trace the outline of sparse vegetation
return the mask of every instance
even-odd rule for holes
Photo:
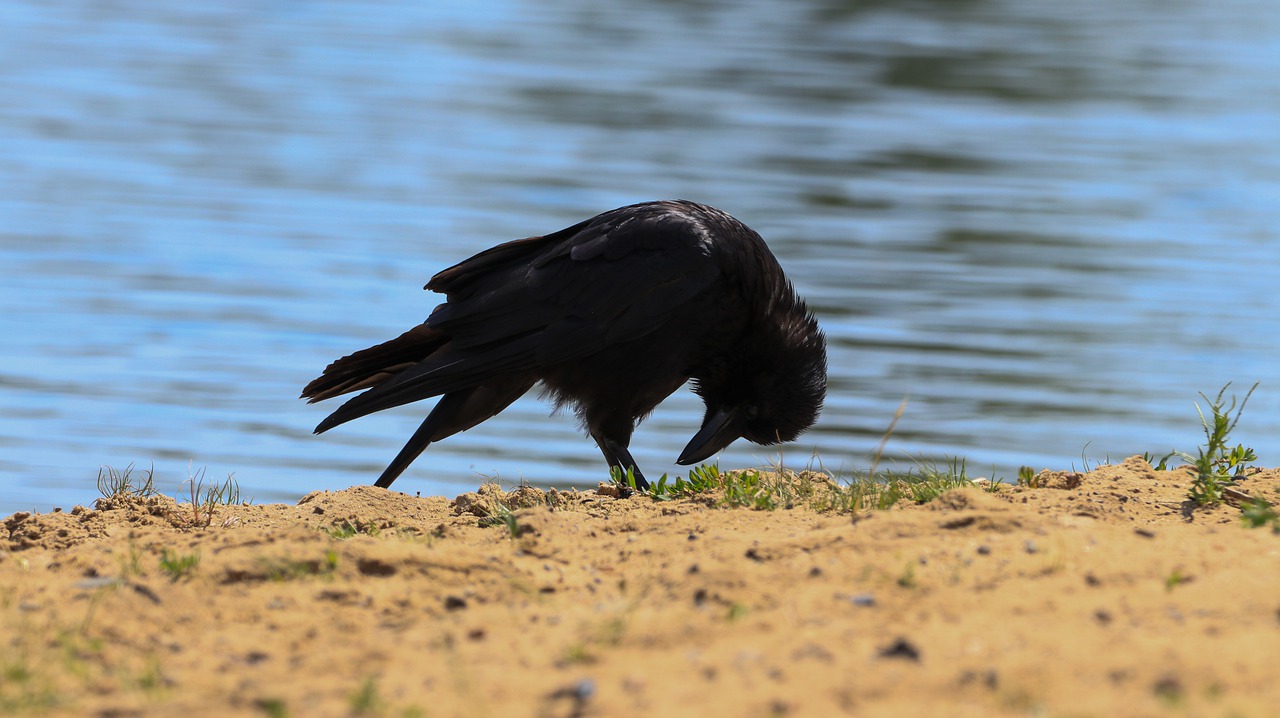
[[[772,510],[778,508],[781,494],[777,485],[771,486],[767,483],[762,474],[753,470],[726,473],[723,504],[732,507],[745,507],[757,510]]]
[[[910,589],[916,588],[917,582],[915,575],[915,563],[907,563],[904,568],[901,574],[900,573],[896,580],[897,585],[903,588]]]
[[[1280,514],[1270,502],[1260,498],[1246,503],[1242,506],[1242,521],[1248,528],[1260,528],[1268,525],[1272,527],[1273,532],[1280,534]]]
[[[192,475],[189,471],[189,479],[185,482],[190,490],[188,496],[192,513],[191,525],[207,528],[212,524],[213,516],[217,507],[234,505],[240,502],[239,487],[232,473],[223,483],[214,482],[206,485],[205,480],[206,467],[202,467]]]
[[[335,550],[329,548],[321,560],[275,559],[264,558],[259,561],[268,580],[280,582],[304,578],[310,576],[332,577],[337,569],[339,562],[339,556]]]
[[[126,555],[122,556],[120,562],[121,567],[120,572],[120,576],[122,580],[126,580],[131,577],[141,574],[141,561],[142,553],[138,548],[133,538],[131,537],[128,544],[128,549]]]
[[[362,534],[375,537],[382,533],[382,529],[377,525],[372,523],[362,526],[348,519],[342,519],[342,520],[326,528],[322,529],[324,533],[336,540],[343,540],[351,538],[358,534]]]
[[[354,536],[359,532],[355,525],[345,520],[340,523],[335,524],[322,530],[333,539],[342,540],[348,539]]]
[[[705,491],[717,489],[723,484],[717,464],[702,464],[690,470],[687,480],[678,476],[671,482],[666,472],[643,494],[655,500],[661,501],[697,495]],[[614,483],[638,492],[633,471],[629,468],[624,472],[616,467],[610,467],[610,478]]]
[[[103,498],[109,498],[126,496],[147,497],[159,494],[153,484],[154,466],[146,470],[138,470],[138,476],[134,476],[134,464],[131,463],[122,470],[107,466],[100,466],[97,481],[97,487],[100,494]]]
[[[39,676],[33,668],[25,651],[20,651],[16,653],[10,648],[3,659],[0,659],[0,713],[7,715],[22,713],[43,714],[58,706],[60,694],[56,686]]]
[[[378,695],[376,679],[374,676],[368,676],[350,697],[350,706],[352,715],[359,716],[367,716],[379,714],[382,709],[382,701]]]
[[[266,714],[270,718],[286,718],[288,715],[287,706],[283,699],[277,698],[262,698],[255,701],[254,705]]]
[[[160,569],[168,574],[172,580],[176,581],[191,574],[199,563],[199,553],[180,555],[166,548],[162,550],[159,562]]]
[[[1168,468],[1168,461],[1178,456],[1178,452],[1174,451],[1166,454],[1157,460],[1154,455],[1149,452],[1144,452],[1141,457],[1157,471],[1166,471]]]
[[[1177,456],[1195,468],[1196,475],[1188,492],[1188,498],[1197,506],[1216,506],[1224,500],[1224,489],[1232,484],[1249,463],[1258,460],[1252,449],[1240,444],[1230,448],[1230,436],[1238,424],[1248,400],[1259,384],[1254,384],[1240,401],[1234,394],[1228,400],[1224,398],[1232,383],[1228,382],[1211,401],[1204,393],[1199,394],[1209,405],[1210,417],[1206,416],[1200,405],[1196,404],[1206,438],[1206,444],[1198,448],[1196,456],[1181,452],[1173,452],[1172,456]]]
[[[553,489],[547,492],[522,484],[511,491],[505,493],[497,482],[486,482],[480,486],[477,492],[462,494],[455,499],[455,509],[460,513],[468,513],[479,517],[478,525],[482,527],[505,526],[512,540],[518,538],[525,532],[514,513],[522,509],[545,506],[554,509],[561,505],[563,500],[560,493]]]
[[[930,502],[949,489],[975,487],[975,482],[968,477],[964,458],[948,458],[942,463],[919,459],[913,468],[905,472],[897,471],[855,473],[841,477],[825,471],[810,470],[796,471],[777,466],[766,469],[735,470],[723,472],[715,464],[705,464],[691,469],[687,479],[677,476],[673,481],[665,474],[639,495],[658,501],[700,497],[721,506],[769,510],[805,507],[824,512],[849,513],[867,509],[886,509],[904,500],[919,504]],[[634,489],[633,477],[614,468],[610,474],[614,483]],[[1001,481],[997,480],[983,487],[988,491],[998,491]]]
[[[144,510],[153,515],[161,516],[178,528],[206,528],[211,526],[216,508],[241,504],[239,486],[233,473],[223,482],[205,482],[206,469],[203,467],[193,473],[188,468],[188,478],[185,482],[189,509],[183,506],[180,495],[171,501],[156,488],[154,478],[154,467],[144,470],[136,470],[132,462],[122,470],[107,466],[99,467],[97,486],[100,496],[95,505],[100,511],[128,507]]]
[[[1164,583],[1166,591],[1171,591],[1178,586],[1191,581],[1191,577],[1183,573],[1178,568],[1174,568],[1165,578]]]
[[[499,503],[494,513],[486,517],[482,518],[479,522],[479,526],[505,526],[511,539],[518,539],[521,535],[523,530],[518,521],[518,519],[511,508],[505,504]]]
[[[580,665],[594,663],[597,659],[588,649],[585,643],[581,642],[575,642],[566,648],[561,660],[565,665]]]
[[[311,506],[263,506],[242,512],[243,526],[232,534],[194,529],[188,505],[174,506],[172,485],[146,500],[116,501],[120,509],[11,520],[12,540],[80,541],[80,548],[13,549],[1,559],[0,627],[7,650],[0,658],[0,715],[103,713],[122,705],[164,712],[183,700],[265,716],[298,715],[302,699],[351,715],[410,716],[422,709],[401,704],[419,676],[383,669],[420,659],[431,662],[421,677],[452,700],[432,709],[498,713],[527,708],[516,688],[545,714],[608,712],[594,683],[627,665],[671,665],[712,686],[744,662],[761,676],[782,658],[829,665],[851,633],[903,616],[901,635],[925,649],[937,616],[955,617],[977,632],[1008,621],[1051,651],[1069,631],[1092,625],[1117,641],[1178,631],[1197,602],[1225,580],[1243,596],[1271,596],[1266,552],[1280,539],[1280,484],[1275,473],[1248,471],[1213,514],[1185,521],[1193,466],[1155,477],[1137,460],[1104,470],[1080,487],[1066,471],[1019,469],[1017,482],[1040,491],[1002,489],[1006,501],[985,501],[975,491],[964,459],[927,458],[834,472],[814,462],[730,472],[713,464],[687,468],[628,500],[610,500],[615,492],[550,491],[491,485],[467,507],[432,497],[416,507],[403,496],[354,488]],[[381,668],[283,693],[265,684],[223,700],[224,688],[199,682],[214,663],[251,676],[293,667],[324,678],[323,634],[308,633],[308,614],[342,627],[340,639],[355,641],[351,655],[378,655]],[[1004,695],[1023,689],[1017,657],[960,673],[935,660],[940,685],[999,712]],[[1264,633],[1277,621],[1277,605],[1237,600],[1208,623]],[[1051,625],[1003,609],[1026,594],[1068,586],[1055,605]],[[204,644],[226,646],[209,658],[185,648],[175,661],[173,614],[213,634]],[[903,664],[879,658],[877,641],[861,643],[874,688],[889,687]],[[1180,632],[1199,656],[1219,655],[1235,633],[1197,630]],[[1214,687],[1196,681],[1198,664],[1176,664],[1192,714]],[[791,625],[796,604],[824,625],[799,637],[756,629]],[[1139,672],[1107,685],[1149,701],[1154,674]],[[1221,679],[1236,696],[1266,677],[1262,669]],[[439,531],[440,547],[396,546],[389,538]],[[379,635],[409,628],[409,651],[389,655]],[[1073,670],[1090,670],[1096,655],[1061,653]],[[838,663],[816,672],[832,692],[841,686]],[[245,640],[263,620],[285,640]],[[56,535],[82,518],[95,535]],[[959,612],[954,599],[976,592],[987,598]],[[185,611],[194,589],[214,610]],[[125,467],[132,476],[129,492],[146,485],[146,473]],[[739,650],[746,630],[763,659]],[[1134,590],[1166,598],[1132,602]],[[1216,426],[1211,406],[1201,402],[1207,426]],[[1092,519],[1058,521],[1083,508]],[[1236,520],[1235,503],[1247,531],[1220,522]],[[498,527],[486,533],[474,528],[477,519]],[[876,507],[894,511],[861,522]],[[933,500],[938,511],[908,505]],[[1216,546],[1205,555],[1205,528]]]
[[[678,476],[672,481],[665,473],[644,492],[638,491],[633,473],[613,467],[610,471],[610,479],[621,487],[658,501],[695,497],[712,497],[717,504],[730,507],[746,507],[758,510],[790,509],[801,505],[822,512],[851,513],[866,509],[886,509],[905,499],[920,504],[930,502],[949,489],[974,487],[976,482],[968,477],[964,458],[948,457],[942,463],[921,459],[915,460],[915,467],[905,472],[879,471],[885,448],[906,408],[908,400],[904,398],[891,420],[866,472],[852,472],[846,479],[824,470],[792,471],[779,465],[767,470],[748,469],[722,472],[716,464],[704,464],[690,470],[687,479]],[[985,482],[985,490],[992,492],[1000,490],[1001,479]]]

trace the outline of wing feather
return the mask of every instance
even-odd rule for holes
[[[665,325],[696,297],[714,287],[722,272],[711,254],[704,227],[661,202],[616,210],[553,234],[509,242],[479,254],[434,276],[426,288],[447,293],[448,301],[435,309],[421,329],[449,339],[440,348],[383,383],[348,401],[316,428],[321,431],[379,410],[477,386],[502,375],[537,375],[541,369],[587,357],[614,345],[640,339]]]

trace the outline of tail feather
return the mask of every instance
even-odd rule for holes
[[[483,352],[458,351],[452,342],[448,342],[428,357],[380,381],[378,385],[348,400],[317,425],[314,433],[321,433],[342,424],[379,411],[496,382],[522,381],[523,377],[536,368],[535,351],[537,336],[528,336],[489,347]]]
[[[380,385],[393,377],[401,371],[428,357],[448,342],[448,337],[424,324],[411,329],[395,339],[354,353],[337,360],[330,364],[319,377],[312,381],[304,388],[301,397],[313,403],[344,394]]]

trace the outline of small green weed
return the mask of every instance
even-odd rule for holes
[[[818,510],[831,510],[841,513],[853,513],[866,509],[889,509],[904,499],[920,505],[932,501],[946,491],[957,488],[975,488],[974,481],[968,477],[965,459],[957,457],[948,457],[941,462],[916,459],[914,468],[905,472],[887,471],[877,475],[856,472],[844,481],[832,481],[828,486],[828,497],[811,506]],[[997,479],[983,487],[988,492],[999,491],[1003,480]]]
[[[907,563],[904,568],[902,573],[897,577],[896,581],[897,585],[903,588],[910,589],[916,588],[918,584],[915,575],[915,563]]]
[[[0,714],[11,715],[26,712],[42,716],[57,707],[61,699],[62,694],[58,688],[42,677],[34,670],[24,652],[14,655],[10,649],[0,661]]]
[[[1196,457],[1178,451],[1177,455],[1195,468],[1196,476],[1188,492],[1188,497],[1196,506],[1212,506],[1220,504],[1224,498],[1223,489],[1233,483],[1236,476],[1245,469],[1248,462],[1256,461],[1257,457],[1253,450],[1242,445],[1229,447],[1230,435],[1237,425],[1249,398],[1258,385],[1254,384],[1239,403],[1235,395],[1231,396],[1229,403],[1224,397],[1231,384],[1227,382],[1212,401],[1204,393],[1200,394],[1209,405],[1211,419],[1206,417],[1200,406],[1196,404],[1206,438],[1206,445],[1199,448]]]
[[[1169,460],[1178,456],[1178,451],[1171,451],[1157,460],[1154,455],[1149,452],[1144,452],[1142,458],[1157,471],[1164,471],[1168,470],[1168,464]]]
[[[746,616],[748,612],[746,605],[736,601],[731,603],[726,612],[726,620],[733,622],[740,620]]]
[[[628,617],[637,604],[633,599],[627,608],[622,609],[620,613],[598,623],[587,625],[579,639],[565,648],[560,660],[560,664],[592,664],[598,661],[602,649],[616,647],[621,644],[626,634],[629,622]]]
[[[150,497],[159,493],[155,488],[153,482],[154,466],[147,470],[139,470],[140,477],[133,476],[135,464],[131,463],[122,470],[107,466],[101,466],[98,473],[97,486],[99,493],[105,498],[125,496]]]
[[[1280,533],[1280,514],[1270,502],[1259,498],[1245,503],[1242,507],[1242,521],[1248,528],[1259,528],[1270,524],[1274,533]]]
[[[478,525],[482,527],[497,526],[504,526],[507,530],[509,538],[513,540],[520,538],[525,529],[519,523],[518,518],[510,507],[500,503],[496,507],[494,513],[480,519]]]
[[[502,523],[508,531],[508,537],[514,540],[520,537],[523,531],[514,512],[505,508],[499,511],[499,515]]]
[[[687,480],[678,476],[669,484],[666,473],[643,494],[659,501],[695,496],[708,492],[722,493],[721,505],[732,507],[745,507],[760,510],[773,510],[783,504],[779,494],[777,481],[762,473],[754,470],[734,471],[722,473],[716,464],[702,464],[690,470]]]
[[[381,533],[381,529],[375,524],[371,523],[363,527],[360,526],[348,519],[343,520],[321,530],[335,540],[343,540],[351,538],[358,534],[364,534],[372,537],[376,537]]]
[[[562,658],[562,663],[570,665],[579,665],[595,663],[597,660],[596,656],[589,650],[585,643],[581,642],[576,642],[566,648]]]
[[[143,691],[148,693],[157,694],[164,688],[164,678],[159,661],[156,657],[152,656],[146,660],[145,665],[134,675],[134,684]]]
[[[617,466],[609,466],[610,480],[621,487],[628,488],[634,492],[639,491],[634,471],[634,467],[628,467],[625,471]],[[666,479],[665,473],[662,478]]]
[[[711,490],[717,490],[723,487],[724,480],[716,464],[702,464],[690,470],[687,479],[676,476],[673,482],[665,472],[656,482],[652,482],[648,490],[640,493],[655,500],[663,501],[692,496]],[[610,467],[610,478],[613,483],[637,491],[634,474],[630,468],[624,471],[617,467]]]
[[[1180,569],[1174,568],[1165,579],[1164,583],[1166,590],[1171,592],[1175,587],[1192,580],[1190,576],[1182,573]]]
[[[958,457],[948,457],[942,466],[935,462],[917,461],[915,480],[909,480],[910,475],[903,479],[906,496],[915,503],[920,504],[931,502],[943,493],[954,488],[968,488],[974,486],[973,481],[967,475],[965,459]],[[991,485],[999,484],[998,480]]]
[[[322,530],[332,538],[338,540],[344,540],[353,537],[359,533],[355,525],[348,521],[345,521],[328,527]]]
[[[375,676],[368,676],[360,686],[349,698],[351,713],[356,716],[368,716],[382,712],[382,702],[378,695],[376,680]]]
[[[265,713],[270,718],[286,718],[288,715],[287,706],[284,700],[280,698],[259,698],[253,704]]]
[[[326,578],[331,578],[339,566],[339,554],[332,548],[327,550],[321,560],[271,559],[266,558],[260,559],[266,578],[271,581],[280,582],[304,578],[310,576],[320,576]]]
[[[199,563],[199,553],[179,555],[167,548],[162,550],[159,565],[162,571],[169,575],[172,581],[176,581],[191,574]]]
[[[240,503],[239,485],[231,473],[225,482],[205,484],[206,467],[202,467],[192,475],[188,470],[189,478],[185,483],[190,487],[188,496],[192,512],[192,525],[206,528],[211,526],[215,509],[220,506],[230,506]]]
[[[724,475],[724,496],[722,504],[732,507],[745,507],[757,510],[774,510],[780,505],[776,483],[769,485],[758,471],[732,471]]]
[[[120,570],[121,579],[125,579],[141,574],[141,559],[142,553],[137,547],[134,539],[130,536],[126,555],[121,557],[121,572]]]

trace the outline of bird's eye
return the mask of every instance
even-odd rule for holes
[[[748,420],[755,420],[759,414],[759,410],[757,406],[753,405],[749,405],[745,407],[744,412],[745,415]]]

